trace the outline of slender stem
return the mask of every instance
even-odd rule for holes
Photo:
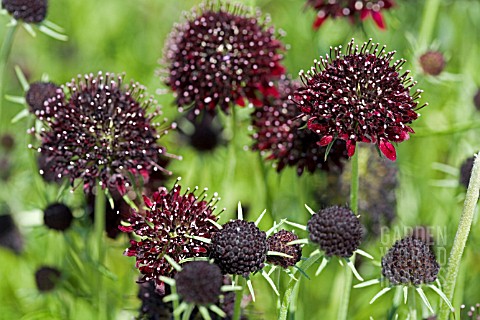
[[[13,43],[15,32],[17,28],[18,24],[13,24],[8,27],[0,51],[0,119],[2,119],[3,106],[4,94],[4,89],[5,71],[6,67]],[[0,120],[0,131],[2,131],[1,128],[2,124]]]
[[[436,23],[436,19],[440,4],[440,0],[426,0],[424,6],[423,16],[419,34],[419,41],[421,46],[427,45],[430,43],[432,36]]]
[[[265,165],[264,160],[260,152],[258,152],[258,160],[261,173],[262,181],[263,183],[265,207],[267,211],[271,216],[273,220],[275,220],[275,216],[273,210],[272,202],[272,198],[269,186],[268,179],[268,171]]]
[[[173,303],[173,319],[175,320],[179,320],[181,319],[180,314],[174,312],[179,309],[179,299],[174,299],[172,303]],[[176,286],[171,286],[171,292],[172,294],[176,294],[177,292]]]
[[[236,158],[236,130],[237,124],[236,109],[235,111],[236,106],[231,106],[231,139],[228,146],[228,166],[227,179],[224,180],[224,187],[228,190],[235,184],[235,180]],[[227,199],[230,200],[232,199]]]
[[[417,318],[416,301],[415,286],[414,288],[413,286],[408,289],[409,291],[408,305],[409,307],[409,319],[412,320],[416,320]]]
[[[477,202],[479,198],[480,182],[480,158],[477,153],[473,166],[469,184],[467,191],[462,214],[452,248],[450,254],[447,266],[447,272],[445,278],[445,283],[443,287],[444,292],[447,298],[452,302],[453,295],[463,253],[473,220]],[[449,307],[444,302],[441,305],[438,319],[443,320],[441,319],[447,320],[450,313]]]
[[[234,285],[239,286],[243,289],[236,291],[236,295],[235,299],[233,320],[240,320],[241,316],[241,304],[243,297],[243,293],[246,282],[244,278],[241,276],[237,276],[237,281]]]
[[[106,197],[104,189],[102,188],[100,184],[97,184],[95,200],[95,215],[94,226],[95,238],[97,246],[97,259],[98,267],[101,268],[103,264],[105,256],[106,249],[104,241],[104,236],[106,213]],[[96,292],[98,296],[98,302],[99,314],[100,318],[105,319],[107,318],[106,314],[107,310],[106,305],[107,304],[105,286],[104,288],[102,273],[97,269],[97,279],[96,284],[97,288]]]
[[[356,214],[358,214],[358,184],[359,179],[358,168],[358,154],[359,150],[358,149],[351,159],[351,174],[350,207],[352,211]],[[343,292],[339,309],[337,319],[342,320],[347,319],[351,288],[352,286],[353,276],[352,272],[349,268],[345,268],[345,278]],[[352,263],[355,263],[355,254],[353,254],[351,258]]]

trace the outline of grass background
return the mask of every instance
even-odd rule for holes
[[[373,254],[378,262],[388,246],[404,234],[403,227],[422,225],[436,227],[441,240],[438,251],[440,262],[444,264],[452,243],[461,211],[464,191],[458,184],[458,169],[462,161],[479,150],[480,115],[473,105],[473,97],[480,84],[480,1],[438,1],[438,14],[430,17],[437,1],[398,1],[397,7],[385,13],[387,32],[379,31],[370,19],[364,23],[364,30],[341,19],[327,21],[317,33],[311,29],[314,12],[304,9],[304,0],[257,0],[256,5],[265,13],[269,13],[276,28],[287,31],[283,41],[290,46],[285,55],[285,66],[295,79],[300,70],[310,68],[314,59],[328,52],[330,46],[344,45],[354,36],[358,43],[370,38],[398,52],[395,57],[408,59],[404,69],[410,69],[420,88],[424,90],[421,101],[429,103],[413,126],[417,134],[397,147],[400,184],[397,193],[397,217],[394,227],[380,239],[362,245],[363,249]],[[22,29],[17,32],[7,71],[6,94],[24,95],[12,69],[18,64],[31,82],[39,80],[45,73],[55,83],[65,83],[78,74],[102,71],[126,73],[126,79],[133,79],[145,85],[163,107],[165,115],[173,121],[179,117],[171,94],[163,92],[164,86],[155,74],[163,49],[165,39],[175,22],[180,21],[183,10],[188,10],[201,1],[185,0],[104,0],[50,0],[48,19],[64,27],[70,41],[59,42],[40,33],[34,39]],[[5,101],[1,120],[3,131],[15,134],[16,146],[10,157],[14,165],[9,180],[0,184],[0,199],[8,204],[25,237],[26,250],[18,256],[0,247],[0,319],[95,319],[95,302],[90,300],[93,279],[88,279],[98,268],[87,255],[90,233],[84,229],[84,220],[79,219],[73,230],[64,236],[46,230],[41,224],[41,212],[47,203],[55,199],[58,192],[56,186],[45,186],[39,182],[28,150],[27,119],[12,125],[9,120],[23,108]],[[221,221],[234,217],[238,200],[249,209],[248,219],[254,220],[267,204],[257,154],[244,150],[251,142],[248,126],[251,109],[238,109],[239,122],[236,131],[236,168],[234,180],[227,176],[230,160],[228,146],[219,147],[214,153],[199,155],[173,131],[164,140],[170,152],[182,156],[183,161],[172,161],[169,168],[174,174],[172,180],[181,175],[183,187],[199,185],[218,192],[222,196],[219,206],[227,209]],[[266,229],[272,224],[272,216],[304,223],[309,219],[304,203],[316,210],[320,208],[313,195],[325,179],[323,174],[296,176],[295,169],[288,168],[279,176],[268,166],[268,184],[273,204],[272,211],[262,225]],[[134,259],[122,256],[127,238],[108,240],[109,250],[105,275],[109,291],[108,300],[112,317],[130,319],[139,305],[135,281]],[[303,282],[299,295],[296,319],[332,319],[340,293],[343,272],[338,264],[330,264],[321,276]],[[470,235],[454,302],[455,306],[480,302],[480,237],[476,223]],[[385,318],[393,296],[391,292],[370,306],[368,302],[380,288],[352,289],[349,319]],[[65,269],[67,282],[74,285],[47,295],[38,294],[32,273],[45,262]],[[258,300],[250,314],[252,319],[275,319],[275,296],[261,277],[254,277]],[[417,62],[419,55],[429,48],[440,49],[449,60],[441,77],[433,78],[422,74]],[[77,216],[82,216],[81,195],[65,193],[61,199],[75,207]],[[379,277],[380,267],[365,263],[359,271],[367,279]],[[232,131],[230,118],[222,117],[226,127],[224,134],[227,140]],[[9,16],[0,16],[0,31],[3,39]],[[447,173],[438,169],[440,164],[447,165],[453,172]],[[429,295],[436,306],[438,299]]]

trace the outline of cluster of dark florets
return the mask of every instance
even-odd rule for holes
[[[313,26],[317,30],[329,17],[332,18],[347,17],[354,21],[359,19],[364,20],[370,15],[378,27],[382,30],[386,28],[381,11],[389,9],[395,5],[394,0],[307,0],[306,6],[311,7],[317,11],[317,16]]]
[[[438,51],[428,51],[419,57],[419,62],[425,74],[435,76],[437,76],[444,70],[446,63],[444,55]]]
[[[179,123],[179,131],[186,142],[197,151],[201,153],[206,153],[213,152],[216,148],[225,143],[225,140],[223,136],[223,128],[215,112],[207,113],[203,113],[197,117],[193,112],[189,112],[182,120],[184,121]],[[183,129],[181,123],[185,123],[185,129]]]
[[[361,224],[357,216],[350,209],[345,207],[334,206],[321,210],[312,216],[307,225],[310,240],[319,245],[320,249],[324,251],[327,257],[336,256],[346,258],[351,257],[358,248],[361,242],[363,233]]]
[[[35,273],[35,280],[37,288],[41,292],[45,292],[52,291],[55,287],[61,276],[61,271],[54,267],[48,266],[41,266]]]
[[[256,108],[252,115],[252,124],[255,131],[253,135],[254,143],[251,149],[261,151],[267,158],[276,161],[276,166],[278,173],[287,166],[297,166],[297,175],[301,175],[305,169],[312,173],[317,169],[328,171],[332,169],[337,171],[342,169],[344,160],[348,158],[345,149],[345,142],[338,140],[330,150],[326,158],[327,147],[317,145],[318,135],[311,131],[304,128],[306,122],[301,117],[301,111],[297,108],[296,104],[289,100],[289,97],[300,85],[284,77],[278,84],[278,89],[281,95],[277,98],[265,99],[265,103],[262,107]]]
[[[26,93],[25,98],[27,104],[30,112],[40,119],[44,119],[53,117],[59,106],[54,105],[50,105],[48,100],[54,98],[57,100],[60,100],[64,98],[64,93],[61,87],[51,82],[35,82],[30,84],[29,88]]]
[[[27,23],[38,23],[42,22],[45,18],[47,13],[48,4],[47,0],[2,0],[2,7],[17,20],[21,20]]]
[[[119,227],[121,231],[135,234],[140,240],[130,240],[130,247],[126,249],[125,255],[136,257],[136,266],[143,275],[142,281],[154,280],[159,286],[163,283],[158,277],[163,276],[172,277],[176,272],[164,256],[166,254],[176,261],[177,263],[184,259],[208,255],[208,244],[190,237],[195,236],[209,239],[217,229],[213,223],[217,218],[214,214],[214,207],[215,197],[208,201],[199,198],[188,189],[183,195],[180,191],[181,186],[175,185],[171,191],[164,188],[153,194],[151,198],[144,196],[144,201],[147,208],[145,212],[132,211],[131,216],[126,219],[127,224]]]
[[[163,299],[167,294],[170,294],[170,290],[161,293],[155,288],[157,287],[154,281],[148,281],[139,283],[140,288],[139,290],[138,297],[141,301],[141,305],[137,319],[138,320],[162,320],[171,319],[173,310],[172,304],[164,302]],[[169,287],[165,288],[169,289]]]
[[[320,58],[308,73],[301,72],[302,85],[291,97],[306,118],[308,128],[319,135],[319,145],[327,146],[337,139],[345,140],[348,156],[353,156],[357,142],[365,142],[375,144],[385,156],[391,160],[396,160],[396,152],[392,142],[398,143],[409,139],[409,135],[415,131],[409,126],[417,117],[418,101],[421,91],[417,90],[413,95],[409,94],[412,88],[416,84],[408,75],[408,71],[400,74],[404,60],[399,60],[390,65],[395,52],[385,52],[385,46],[379,49],[379,45],[369,42],[364,43],[360,48],[351,40],[344,54],[340,48],[331,49],[330,55]]]
[[[70,227],[73,220],[73,215],[71,209],[63,203],[53,203],[48,206],[44,211],[44,223],[48,228],[59,231],[65,231]]]
[[[218,105],[225,112],[234,104],[245,106],[246,99],[255,105],[261,105],[262,96],[278,95],[273,82],[284,73],[284,67],[280,64],[283,57],[281,53],[284,49],[283,44],[277,39],[274,28],[268,25],[268,19],[262,19],[259,13],[255,14],[250,13],[247,9],[237,5],[223,5],[218,2],[211,2],[187,15],[186,21],[175,26],[166,43],[164,57],[165,72],[164,81],[173,91],[176,97],[176,103],[181,109],[192,107],[198,115],[201,110],[213,111]]]
[[[460,319],[471,320],[480,320],[480,303],[478,303],[473,306],[473,305],[468,308],[463,304],[461,305],[460,310]]]
[[[419,285],[434,282],[437,278],[440,267],[433,253],[427,245],[422,241],[410,236],[397,241],[382,259],[382,273],[393,285],[408,284]]]
[[[182,270],[175,275],[175,277],[177,292],[182,299],[184,301],[195,304],[201,305],[214,304],[218,302],[221,293],[221,288],[223,284],[223,276],[219,267],[215,264],[211,264],[205,261],[195,261],[185,264]]]
[[[67,174],[73,186],[75,179],[82,179],[85,190],[90,191],[100,179],[103,188],[117,189],[123,195],[130,184],[128,179],[130,175],[147,175],[152,169],[166,170],[158,165],[159,156],[165,153],[165,148],[157,144],[159,136],[151,119],[158,114],[154,112],[147,115],[146,109],[152,105],[153,101],[144,99],[144,87],[138,84],[123,87],[123,77],[101,72],[97,75],[89,74],[72,81],[66,85],[68,95],[63,95],[56,89],[56,95],[31,105],[40,105],[45,112],[34,113],[45,123],[46,127],[40,134],[42,143],[38,150],[46,156],[46,161],[53,164],[50,168],[58,178]]]
[[[265,261],[268,248],[265,232],[261,231],[253,222],[249,222],[242,220],[233,220],[222,226],[224,227],[221,230],[213,234],[210,249],[210,257],[214,258],[215,262],[221,269],[224,274],[236,274],[246,277],[250,274],[262,269]]]
[[[291,258],[287,257],[272,255],[267,256],[267,262],[276,265],[286,268],[293,266],[298,262],[299,262],[302,256],[302,249],[300,244],[288,245],[289,242],[299,239],[297,235],[289,231],[285,230],[281,230],[268,237],[267,241],[268,251],[272,251],[282,253],[291,256]]]

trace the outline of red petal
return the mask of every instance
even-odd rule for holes
[[[236,102],[236,104],[242,107],[246,106],[245,105],[245,102],[243,98],[244,97],[240,97],[238,98],[237,98],[235,102]]]
[[[333,136],[323,136],[318,143],[321,146],[326,146],[332,142],[333,138]]]
[[[323,23],[325,22],[326,18],[327,17],[318,17],[317,15],[317,17],[313,24],[313,28],[314,30],[318,30]]]
[[[384,30],[386,29],[385,23],[384,23],[382,14],[379,12],[375,11],[371,11],[371,15],[376,24],[379,28],[379,29]]]
[[[352,157],[354,155],[356,146],[356,142],[351,140],[347,140],[346,143],[346,145],[348,157]]]
[[[151,208],[153,205],[153,203],[150,198],[149,198],[144,195],[143,196],[144,203],[148,206],[147,207]]]
[[[368,16],[370,11],[366,9],[363,9],[361,12],[361,13],[360,17],[362,21],[366,19]]]
[[[397,160],[396,159],[396,152],[395,148],[390,142],[383,139],[382,138],[379,142],[379,148],[382,153],[389,159],[393,161]]]
[[[118,228],[120,230],[123,232],[129,233],[133,231],[133,227],[131,226],[127,226],[119,225]]]

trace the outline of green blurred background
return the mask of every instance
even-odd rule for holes
[[[256,4],[264,14],[270,14],[275,28],[287,31],[283,41],[290,47],[285,54],[285,66],[295,79],[300,70],[310,68],[314,59],[328,52],[330,46],[345,45],[353,36],[359,43],[370,38],[398,52],[395,57],[408,59],[404,69],[410,69],[420,88],[425,90],[420,101],[429,103],[413,126],[417,134],[397,147],[401,183],[397,191],[397,218],[393,228],[376,241],[371,240],[362,247],[379,261],[383,252],[398,238],[405,235],[402,231],[405,226],[426,225],[438,228],[442,238],[436,252],[443,265],[454,237],[462,206],[464,189],[458,186],[458,169],[463,160],[479,150],[480,114],[473,106],[473,97],[480,85],[480,1],[438,1],[438,15],[429,18],[437,1],[397,1],[397,7],[384,14],[388,30],[381,32],[369,18],[364,24],[364,29],[354,26],[346,19],[328,20],[317,33],[311,27],[314,17],[313,11],[304,9],[304,0],[257,0]],[[50,0],[48,19],[63,27],[69,39],[66,43],[54,40],[40,33],[34,39],[22,29],[17,32],[7,71],[5,94],[24,95],[12,67],[19,65],[31,82],[40,80],[45,73],[55,83],[65,83],[78,74],[102,72],[126,73],[126,80],[133,79],[145,85],[163,107],[164,115],[174,122],[179,116],[172,97],[155,74],[162,56],[164,41],[175,22],[181,21],[182,12],[200,3],[192,0],[80,0]],[[94,265],[84,260],[86,270],[72,262],[64,236],[47,230],[42,225],[42,211],[46,204],[45,193],[53,200],[58,191],[56,187],[40,185],[27,146],[31,138],[26,133],[28,125],[26,118],[12,125],[9,121],[24,107],[5,101],[1,120],[3,130],[16,136],[16,146],[11,156],[13,167],[8,181],[0,183],[0,199],[7,203],[25,238],[25,251],[18,256],[0,247],[0,319],[95,319],[95,309],[89,299],[89,279],[83,279]],[[183,161],[171,161],[172,180],[181,175],[183,187],[198,185],[219,193],[222,198],[218,206],[227,208],[220,221],[234,217],[238,200],[249,209],[248,218],[253,221],[266,206],[263,178],[257,155],[243,147],[250,145],[249,116],[251,108],[238,109],[238,124],[235,141],[236,167],[234,179],[226,180],[231,159],[227,146],[221,146],[209,154],[198,154],[173,131],[163,140],[170,153],[182,155]],[[313,194],[324,186],[325,175],[318,172],[297,177],[295,168],[288,168],[279,175],[268,165],[267,177],[273,206],[262,225],[265,230],[272,225],[272,217],[285,218],[305,224],[309,216],[304,207],[305,202],[316,211],[322,207]],[[129,319],[135,315],[140,302],[137,298],[136,272],[133,259],[121,255],[129,242],[124,236],[116,240],[108,240],[109,249],[106,276],[109,291],[108,302],[114,318]],[[320,276],[302,282],[297,305],[296,319],[333,319],[344,273],[338,264],[330,264]],[[480,303],[480,240],[478,224],[474,224],[466,250],[454,305]],[[385,319],[394,293],[389,293],[370,306],[369,301],[380,288],[352,289],[349,319]],[[44,296],[36,291],[33,274],[38,266],[46,263],[64,267],[73,286]],[[261,277],[254,277],[258,300],[249,314],[252,319],[275,319],[276,296]],[[418,57],[429,48],[439,49],[447,58],[446,70],[437,78],[424,75],[417,63]],[[365,262],[359,270],[366,279],[379,277],[380,267]],[[73,232],[67,237],[82,251],[89,233]],[[61,199],[80,209],[81,196],[67,192]],[[9,16],[0,16],[0,31],[3,39]],[[227,140],[232,131],[230,119],[222,116],[226,128],[224,134]],[[437,304],[437,296],[429,295],[432,303]],[[83,215],[78,208],[76,216]],[[80,221],[76,230],[82,230]]]

